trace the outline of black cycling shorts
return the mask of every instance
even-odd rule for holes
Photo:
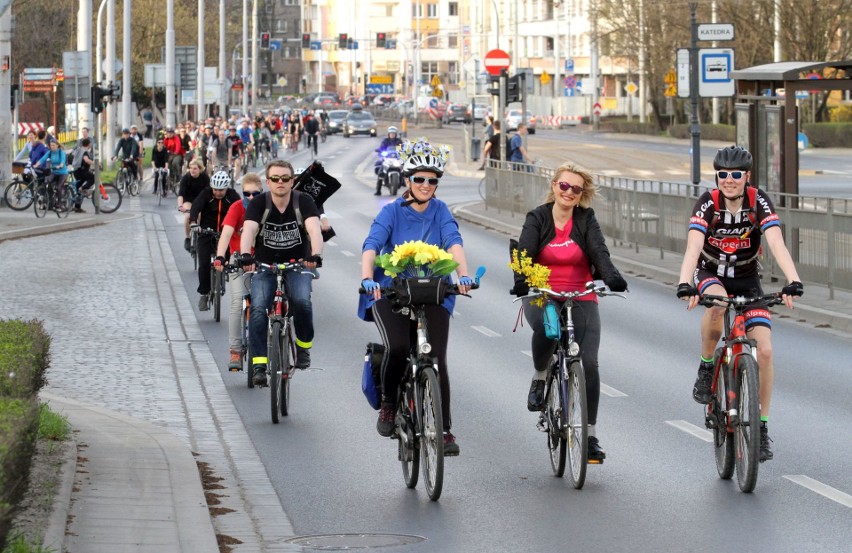
[[[743,295],[748,296],[763,295],[760,279],[757,275],[745,277],[721,277],[706,268],[702,265],[695,270],[694,277],[694,284],[702,295],[708,287],[714,284],[721,285],[729,296]],[[762,326],[771,329],[771,312],[765,307],[755,307],[744,312],[746,330],[755,326]]]

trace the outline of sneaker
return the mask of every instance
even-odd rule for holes
[[[760,430],[759,462],[762,462],[773,459],[774,455],[771,449],[770,443],[772,442],[768,435],[768,429],[765,425],[761,425]]]
[[[711,388],[713,372],[714,367],[712,363],[707,363],[702,361],[699,366],[697,377],[693,389],[693,397],[696,402],[700,404],[709,404],[711,397]]]
[[[380,435],[384,437],[389,437],[393,435],[394,427],[394,407],[393,403],[388,403],[382,402],[377,423],[377,430]]]
[[[240,351],[234,350],[230,350],[230,357],[228,365],[228,369],[231,371],[240,371],[242,368],[242,356]]]
[[[533,380],[530,389],[528,397],[528,410],[532,412],[538,412],[544,410],[544,398],[545,380]]]
[[[205,311],[209,310],[209,298],[207,294],[201,294],[199,298],[198,307],[199,311]]]
[[[381,192],[380,191],[376,191],[374,194],[374,196],[381,196]]]
[[[77,213],[86,213],[86,209],[85,211],[82,207],[77,206],[74,208],[74,212]]]
[[[310,367],[310,349],[302,348],[297,346],[297,350],[295,366],[299,369],[306,369]]]
[[[455,436],[449,431],[448,431],[443,434],[444,448],[444,456],[458,456],[460,452],[460,448],[456,442]]]
[[[587,463],[601,463],[606,457],[605,453],[600,446],[598,439],[594,436],[588,436],[588,448]]]
[[[189,252],[191,243],[190,238],[186,237],[188,238],[185,238],[184,245],[185,250]]]
[[[252,379],[255,386],[267,386],[267,381],[266,366],[262,364],[258,364],[253,366],[253,375]]]

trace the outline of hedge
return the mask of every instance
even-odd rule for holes
[[[736,127],[732,125],[721,125],[705,124],[701,126],[701,138],[708,140],[715,140],[727,142],[734,144],[736,141]],[[691,138],[690,129],[690,125],[686,124],[678,124],[668,127],[669,135],[674,138],[687,139]]]
[[[802,127],[803,132],[808,138],[810,144],[815,147],[824,147],[847,148],[852,147],[852,123],[837,122],[839,123],[820,123],[804,124]]]
[[[5,546],[18,502],[26,490],[29,472],[38,431],[39,413],[38,391],[46,384],[45,373],[49,364],[50,338],[40,321],[0,320],[0,551]]]
[[[25,399],[17,398],[0,398],[0,551],[5,547],[18,503],[25,493],[38,430],[39,410],[38,400],[34,397]]]
[[[620,121],[613,121],[609,122],[601,123],[601,128],[604,130],[610,130],[618,133],[641,134],[659,136],[661,133],[655,123],[647,123]]]
[[[39,321],[0,320],[0,397],[32,397],[47,383],[44,375],[49,363],[50,338]]]

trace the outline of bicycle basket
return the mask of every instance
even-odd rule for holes
[[[392,284],[396,295],[394,302],[398,307],[402,307],[414,305],[438,305],[442,303],[445,298],[447,290],[447,281],[440,277],[434,277],[411,278],[394,278]]]
[[[25,171],[28,162],[12,161],[12,174],[23,174]]]

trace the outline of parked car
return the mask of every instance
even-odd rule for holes
[[[373,137],[377,136],[377,125],[375,120],[370,112],[362,109],[363,110],[354,110],[349,112],[343,124],[342,131],[344,138],[348,138],[352,135],[365,134]]]
[[[472,111],[470,104],[467,104],[468,115],[469,119],[472,116],[474,120],[483,120],[492,113],[491,112],[490,107],[485,104],[475,103]]]
[[[514,131],[521,122],[522,118],[522,113],[520,109],[511,109],[507,111],[506,122],[507,131]],[[536,126],[535,118],[528,109],[526,112],[526,122],[529,135],[530,134],[535,134]]]
[[[377,106],[382,106],[386,107],[395,101],[392,95],[384,94],[379,94],[372,100],[372,105]]]
[[[349,112],[345,110],[332,110],[328,112],[328,118],[327,131],[330,135],[342,131],[344,121]]]
[[[449,104],[442,118],[444,124],[448,124],[454,121],[466,123],[470,123],[467,106],[464,104]]]

